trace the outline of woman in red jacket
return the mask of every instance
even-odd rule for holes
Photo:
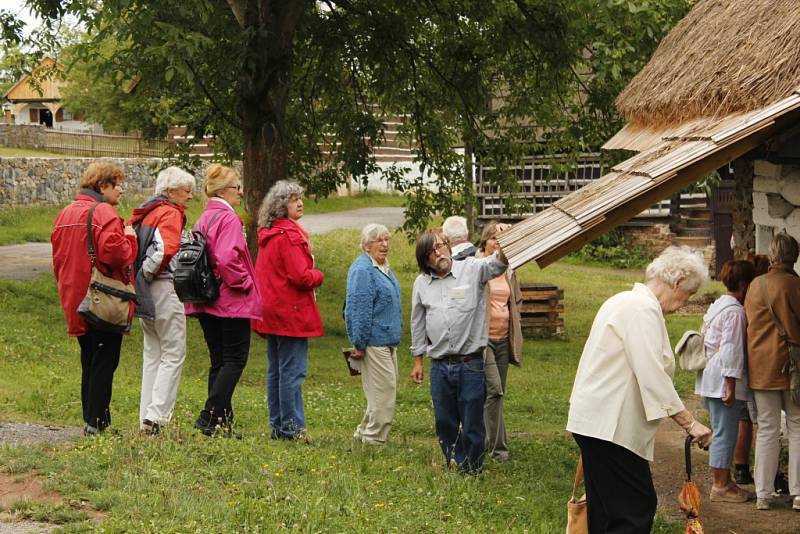
[[[251,323],[254,331],[267,338],[268,369],[267,374],[267,397],[271,437],[275,439],[301,439],[306,426],[301,389],[307,370],[308,337],[318,337],[324,333],[313,289],[322,285],[324,274],[315,268],[307,231],[298,222],[303,214],[303,189],[295,182],[282,180],[273,185],[263,201],[259,213],[259,251],[256,264],[256,280],[262,299],[262,318]]]
[[[60,212],[55,222],[51,236],[54,272],[61,302],[68,327],[68,335],[77,337],[80,346],[82,374],[81,396],[85,425],[84,434],[93,435],[103,431],[111,423],[110,406],[113,376],[119,362],[122,334],[103,332],[90,327],[76,310],[87,293],[91,275],[91,268],[87,248],[87,221],[89,209],[96,204],[92,219],[93,237],[96,249],[95,267],[104,274],[123,282],[132,282],[132,267],[137,251],[136,234],[131,226],[125,226],[115,210],[123,191],[123,174],[120,168],[110,163],[97,161],[88,166],[80,182],[80,189],[74,201]]]

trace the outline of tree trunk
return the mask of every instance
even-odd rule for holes
[[[241,71],[235,90],[237,95],[237,114],[242,126],[243,154],[243,182],[247,215],[246,226],[249,248],[254,257],[257,250],[258,211],[264,197],[275,182],[286,178],[286,139],[285,120],[291,77],[293,53],[293,41],[305,4],[304,0],[285,0],[278,2],[267,0],[227,0],[236,18],[249,37],[244,52],[246,58],[245,67]]]
[[[755,227],[752,214],[753,208],[753,191],[754,169],[753,160],[740,158],[733,162],[733,171],[735,182],[735,190],[736,204],[733,210],[733,235],[735,244],[733,255],[735,259],[744,259],[751,250],[755,251]]]
[[[471,234],[476,231],[474,209],[474,189],[473,172],[474,167],[473,162],[473,149],[470,143],[466,142],[464,148],[464,212],[468,229]]]

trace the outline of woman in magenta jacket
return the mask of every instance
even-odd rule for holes
[[[296,439],[304,437],[305,421],[301,388],[307,371],[308,337],[317,337],[323,334],[321,318],[316,303],[314,289],[323,283],[324,274],[315,268],[307,231],[297,222],[303,215],[303,190],[295,181],[277,181],[266,196],[259,211],[259,251],[256,263],[256,280],[262,298],[261,317],[252,323],[253,330],[267,339],[267,399],[272,439]]]
[[[208,199],[207,205],[194,227],[205,234],[211,265],[220,284],[219,297],[208,304],[186,304],[186,315],[198,317],[208,348],[211,362],[208,383],[208,398],[194,426],[204,434],[211,436],[222,430],[230,437],[233,417],[232,397],[248,358],[250,343],[250,320],[261,317],[259,292],[255,282],[255,273],[244,235],[242,221],[233,209],[241,202],[242,190],[239,174],[233,169],[217,164],[211,164],[206,173],[204,192]]]

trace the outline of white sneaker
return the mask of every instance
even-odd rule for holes
[[[757,498],[756,507],[757,510],[770,510],[771,506],[770,505],[770,499],[762,498]]]
[[[796,496],[793,498],[793,502],[792,506],[793,510],[798,511],[800,511],[800,496]]]

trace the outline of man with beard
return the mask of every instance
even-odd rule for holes
[[[478,259],[471,257],[454,263],[448,242],[439,230],[429,230],[419,236],[416,245],[416,256],[420,273],[413,286],[411,321],[412,349],[415,360],[411,375],[414,382],[420,384],[423,379],[423,358],[426,354],[431,360],[431,393],[434,407],[436,431],[447,464],[454,460],[462,473],[474,474],[481,470],[485,448],[485,433],[483,415],[485,396],[485,382],[483,353],[488,341],[488,331],[484,293],[485,283],[506,271],[507,261],[501,250],[485,258]]]

